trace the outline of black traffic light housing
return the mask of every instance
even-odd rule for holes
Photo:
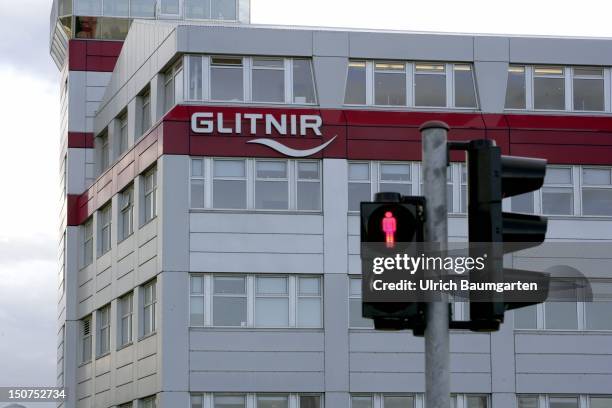
[[[363,293],[369,284],[367,278],[370,274],[371,261],[374,257],[392,253],[397,247],[407,243],[423,242],[424,228],[425,201],[424,197],[414,197],[402,196],[398,193],[376,193],[374,202],[361,202],[361,236],[362,282],[362,291]],[[368,302],[362,301],[362,316],[374,320],[375,329],[382,330],[395,330],[412,329],[415,335],[423,336],[425,328],[425,322],[426,304],[414,302]],[[383,228],[383,221],[389,213],[394,220],[394,233],[389,238]],[[375,248],[367,244],[386,243]]]

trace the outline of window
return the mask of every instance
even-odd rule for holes
[[[569,215],[573,214],[573,198],[572,169],[569,167],[548,167],[546,173],[544,183],[542,190],[542,211],[544,214],[557,215]]]
[[[414,83],[415,91],[415,106],[434,107],[442,107],[446,106],[446,72],[444,64],[427,64],[417,63],[415,67]]]
[[[383,408],[412,408],[414,405],[414,398],[411,396],[385,395],[383,398]]]
[[[514,212],[524,213],[531,214],[535,213],[535,207],[534,200],[535,196],[534,192],[525,193],[520,195],[511,197],[511,210]]]
[[[526,87],[525,66],[510,66],[508,69],[508,76],[506,94],[505,105],[506,109],[526,109]]]
[[[322,327],[322,284],[321,277],[300,275],[223,275],[191,274],[190,279],[190,326],[271,327],[306,327],[317,328]]]
[[[126,345],[132,342],[133,338],[132,330],[133,324],[133,294],[130,292],[119,299],[118,303],[120,312],[119,314],[120,326],[119,345],[122,346]]]
[[[582,168],[582,215],[588,215],[612,216],[612,169],[603,167],[601,168]]]
[[[384,62],[375,63],[374,79],[375,85],[374,92],[376,105],[406,105],[406,67],[404,63]]]
[[[148,89],[141,95],[141,105],[142,109],[141,114],[141,136],[150,128],[152,123],[151,120],[150,94],[150,92]]]
[[[118,151],[117,157],[122,155],[126,150],[127,152],[129,142],[128,137],[128,119],[127,112],[125,112],[118,117],[119,124]]]
[[[565,88],[564,67],[542,66],[535,66],[534,71],[533,85],[534,93],[534,108],[546,110],[565,110]]]
[[[211,4],[211,0],[184,0],[184,12],[186,18],[197,19],[209,19],[211,10],[210,9]]]
[[[578,408],[578,398],[575,396],[562,396],[564,397],[558,396],[550,396],[549,399],[549,408]]]
[[[90,265],[93,261],[93,220],[89,219],[82,227],[83,239],[83,246],[82,251],[83,255],[83,266]]]
[[[317,211],[321,209],[321,193],[320,170],[319,162],[299,161],[297,163],[297,210],[310,210]]]
[[[241,57],[213,57],[211,63],[211,99],[222,101],[244,101],[243,88],[243,62]]]
[[[280,58],[253,58],[252,63],[252,100],[258,102],[273,102],[282,103],[285,99],[285,83],[284,60]]]
[[[460,195],[461,193],[460,202],[460,213],[467,213],[468,207],[468,202],[467,193],[468,195],[467,187],[468,189],[467,182],[467,167],[465,163],[461,163],[460,167],[461,174]]]
[[[269,394],[267,395],[258,395],[256,399],[256,408],[288,408],[288,395],[277,395]]]
[[[255,161],[256,167],[255,194],[255,209],[289,209],[287,165],[287,161],[259,161]]]
[[[246,401],[244,395],[214,395],[214,408],[246,408]]]
[[[155,396],[151,396],[143,399],[140,401],[139,408],[156,408],[156,398]]]
[[[213,208],[246,209],[246,175],[245,160],[214,160],[213,165],[214,178],[213,183]]]
[[[210,406],[210,408],[245,408],[249,407],[256,408],[287,408],[290,406],[297,408],[322,408],[321,395],[274,393],[248,394],[220,393],[208,394],[191,394],[191,408],[202,408]]]
[[[128,402],[123,404],[122,404],[117,407],[121,408],[133,408],[133,404],[132,402]]]
[[[143,336],[145,336],[156,331],[156,281],[153,281],[143,286]]]
[[[321,396],[319,395],[300,395],[299,398],[299,407],[297,408],[321,408]]]
[[[97,143],[99,151],[99,171],[101,175],[105,170],[109,168],[110,164],[110,151],[108,134],[105,132],[96,138]]]
[[[593,296],[593,301],[582,303],[584,304],[585,328],[588,330],[612,330],[612,282],[608,281],[603,282],[601,281],[591,281],[591,288]]]
[[[202,56],[191,55],[187,57],[188,61],[187,65],[189,78],[188,79],[188,100],[203,100],[203,60]],[[191,0],[194,1],[200,1],[198,0]]]
[[[345,95],[345,104],[366,104],[366,63],[362,61],[349,61]]]
[[[157,216],[157,170],[158,169],[154,168],[148,171],[144,176],[144,223],[148,222]]]
[[[524,307],[514,310],[514,324],[515,328],[520,329],[538,329],[537,316],[537,305],[532,305],[530,306]]]
[[[182,62],[180,59],[179,62],[175,64],[164,73],[164,112],[168,112],[175,104],[182,101],[183,77]]]
[[[477,106],[474,80],[472,66],[467,64],[454,64],[454,107],[473,108]]]
[[[371,396],[352,396],[351,399],[351,408],[373,408],[373,400]]]
[[[104,0],[104,10],[103,14],[107,16],[128,17],[129,15],[129,0]]]
[[[81,341],[81,363],[86,363],[91,361],[92,355],[92,346],[91,323],[91,316],[88,316],[80,321]]]
[[[237,5],[235,0],[213,0],[212,7],[212,19],[225,20],[237,20]]]
[[[349,278],[349,327],[354,328],[373,328],[373,321],[362,317],[361,278]]]
[[[191,208],[205,208],[205,178],[204,159],[191,159],[191,184],[190,188],[191,194]]]
[[[591,396],[593,397],[589,397],[589,407],[592,408],[608,408],[612,407],[612,397],[610,396]]]
[[[97,334],[98,356],[104,355],[110,351],[110,305],[108,305],[98,310],[97,315],[97,327],[98,325]]]
[[[99,256],[103,255],[109,251],[111,247],[111,204],[107,204],[107,205],[98,211],[98,226],[99,248]]]
[[[101,15],[102,7],[102,0],[76,0],[74,6],[74,14],[79,15],[92,16]]]
[[[379,191],[384,192],[397,192],[403,195],[412,195],[411,174],[410,163],[380,163],[379,168],[380,179],[379,184]]]
[[[316,98],[314,86],[314,79],[311,61],[306,59],[293,59],[293,102],[300,104],[312,104],[316,103]]]
[[[179,0],[159,0],[160,6],[160,10],[161,14],[168,15],[178,15],[179,13]]]
[[[239,277],[235,276],[213,276],[213,325],[218,326],[231,326],[246,327],[247,323],[247,313],[246,278],[243,276]]]
[[[573,330],[578,329],[577,312],[577,306],[576,302],[544,302],[545,318],[545,329],[564,329]]]
[[[603,69],[599,67],[573,67],[573,106],[575,111],[604,111],[604,82]]]
[[[517,395],[517,403],[519,408],[538,408],[538,396],[528,395]]]
[[[370,201],[372,197],[370,171],[370,163],[366,162],[361,163],[348,163],[348,207],[349,211],[360,211],[360,201]]]
[[[130,0],[130,13],[131,17],[155,17],[155,0]]]
[[[133,208],[134,204],[133,195],[133,185],[120,192],[119,199],[120,212],[119,216],[120,240],[123,240],[130,236],[133,232]]]

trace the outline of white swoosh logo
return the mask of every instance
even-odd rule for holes
[[[291,148],[282,144],[277,141],[271,139],[265,138],[254,139],[246,142],[264,145],[283,154],[287,156],[296,157],[305,157],[310,156],[319,152],[326,148],[330,144],[334,141],[337,136],[336,135],[330,139],[330,140],[319,146],[310,149],[304,150],[299,150]]]

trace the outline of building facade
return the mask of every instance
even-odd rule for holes
[[[406,332],[377,332],[361,317],[358,204],[378,191],[421,192],[419,125],[434,118],[450,124],[450,140],[492,138],[508,154],[548,158],[547,180],[540,191],[504,202],[507,209],[550,215],[548,241],[569,243],[565,256],[512,257],[513,266],[571,267],[607,282],[610,252],[603,249],[612,239],[612,40],[598,39],[490,36],[262,26],[248,24],[248,4],[241,1],[89,1],[56,3],[52,15],[51,52],[62,73],[62,213],[58,316],[58,383],[70,391],[65,407],[280,408],[424,408],[424,341]],[[551,302],[508,314],[499,333],[451,333],[451,386],[455,408],[612,408],[612,303]],[[453,155],[449,171],[449,232],[451,240],[467,239],[465,170],[462,155]],[[467,304],[455,303],[455,318],[467,317]]]

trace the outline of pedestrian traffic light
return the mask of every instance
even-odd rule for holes
[[[378,193],[375,197],[375,202],[361,202],[361,248],[362,270],[362,293],[366,293],[372,282],[373,276],[371,268],[373,258],[379,256],[390,256],[405,248],[408,243],[423,242],[424,226],[425,201],[423,197],[410,197],[402,196],[398,193]],[[412,329],[416,335],[423,335],[425,327],[425,304],[413,302],[370,302],[362,301],[362,317],[373,319],[375,328],[381,330],[393,330]]]
[[[547,228],[547,219],[543,216],[502,212],[502,199],[537,190],[543,185],[547,161],[542,159],[501,155],[501,151],[493,141],[484,139],[470,141],[464,146],[467,150],[468,196],[468,231],[471,256],[481,256],[486,252],[488,260],[486,268],[481,271],[472,270],[469,281],[501,283],[519,280],[526,282],[535,282],[538,286],[538,292],[530,294],[525,301],[518,301],[495,291],[470,291],[470,320],[473,324],[473,330],[482,331],[497,330],[504,319],[504,311],[543,302],[548,294],[548,276],[537,272],[503,269],[503,254],[539,245],[544,241]]]

